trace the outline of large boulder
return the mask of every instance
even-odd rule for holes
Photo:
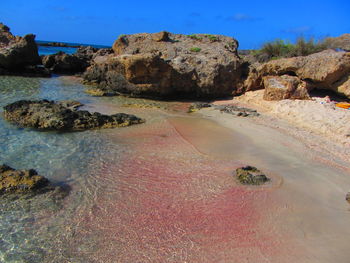
[[[310,97],[307,89],[308,85],[306,81],[301,81],[298,77],[286,75],[280,76],[269,76],[263,77],[263,81],[265,89],[264,90],[264,100],[272,100],[293,99],[310,99]]]
[[[191,36],[164,32],[152,34],[147,33],[123,36],[116,40],[113,46],[114,54],[108,56],[95,58],[90,68],[85,72],[84,77],[87,83],[94,84],[101,95],[130,94],[134,96],[153,97],[219,97],[230,96],[241,92],[242,61],[237,54],[238,43],[235,39],[225,36],[200,34]]]
[[[62,103],[45,100],[29,101],[31,100],[21,100],[8,105],[4,107],[4,118],[22,127],[28,127],[43,130],[75,131],[99,128],[104,128],[123,127],[144,122],[144,120],[132,115],[121,113],[110,115],[105,115],[95,112],[94,114],[87,111],[77,110],[78,104],[64,101]]]
[[[28,192],[35,191],[47,186],[49,182],[46,178],[40,175],[33,169],[27,170],[16,170],[6,165],[0,165],[0,195],[8,193],[23,193]]]
[[[42,68],[36,66],[42,63],[38,54],[38,49],[35,40],[35,35],[31,34],[26,35],[23,37],[17,36],[13,36],[10,31],[8,27],[0,23],[0,74],[8,74],[21,73],[21,72],[29,74],[34,73],[48,75]]]
[[[346,96],[350,98],[350,83],[349,79],[350,73],[350,52],[339,52],[332,50],[326,50],[308,56],[304,56],[274,60],[268,62],[263,64],[257,64],[256,68],[252,69],[250,74],[245,81],[245,90],[252,90],[265,88],[264,76],[280,76],[285,75],[296,76],[301,81],[306,81],[309,89],[315,88],[332,90],[338,93]]]

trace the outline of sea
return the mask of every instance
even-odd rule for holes
[[[65,44],[69,47],[61,47],[43,46],[39,45],[41,44],[45,44],[54,42],[56,41],[47,41],[37,40],[38,47],[38,51],[39,55],[49,55],[57,53],[61,51],[67,53],[67,54],[71,54],[75,53],[77,49],[76,46],[91,46],[97,48],[112,48],[109,46],[102,45],[88,44],[77,43],[59,42]]]

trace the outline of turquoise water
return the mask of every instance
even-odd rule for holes
[[[69,196],[62,202],[57,202],[49,193],[30,200],[3,201],[0,205],[0,262],[70,262],[65,260],[72,257],[69,252],[64,251],[71,245],[64,241],[71,240],[78,226],[72,223],[81,210],[88,211],[93,204],[95,190],[100,183],[93,172],[106,162],[117,163],[123,151],[127,150],[127,146],[106,143],[106,136],[111,130],[91,131],[59,134],[55,132],[40,132],[29,129],[22,129],[8,123],[1,116],[0,121],[0,163],[5,163],[17,169],[26,169],[33,168],[53,182],[59,184],[68,184],[72,189]],[[15,77],[8,77],[0,76],[0,113],[4,105],[20,99],[75,99],[88,104],[94,103],[97,99],[90,97],[84,93],[84,87],[79,82],[60,77],[48,79]],[[79,259],[71,262],[87,262],[82,255]],[[89,250],[94,244],[90,244],[86,249]]]

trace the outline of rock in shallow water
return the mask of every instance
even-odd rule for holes
[[[241,184],[250,185],[261,185],[271,180],[259,170],[255,167],[249,166],[244,166],[246,167],[237,168],[236,171],[236,175],[238,180]]]
[[[130,126],[128,125],[143,123],[144,120],[133,115],[123,113],[119,113],[111,115],[105,115],[95,112],[94,114],[87,111],[82,111],[69,108],[65,103],[43,100],[32,101],[28,100],[20,100],[4,107],[4,115],[6,119],[22,127],[28,127],[43,130],[74,131],[78,131],[99,128],[108,128]]]
[[[4,165],[0,165],[0,195],[7,193],[21,193],[34,191],[47,186],[49,182],[46,178],[40,175],[33,169],[27,170],[16,170],[8,166],[3,164]]]

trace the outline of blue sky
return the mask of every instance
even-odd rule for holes
[[[336,36],[346,33],[350,33],[350,0],[303,1],[299,0],[289,1],[233,1],[186,1],[182,0],[174,1],[146,1],[76,0],[2,0],[0,12],[0,21],[8,25],[14,34],[21,35],[28,33],[35,33],[38,40],[43,40],[111,45],[120,34],[129,34],[133,33],[167,31],[186,34],[199,33],[221,34],[234,37],[239,41],[241,49],[258,48],[264,42],[277,38],[294,40],[298,36],[303,35],[307,37],[312,36],[318,38],[329,36]]]

